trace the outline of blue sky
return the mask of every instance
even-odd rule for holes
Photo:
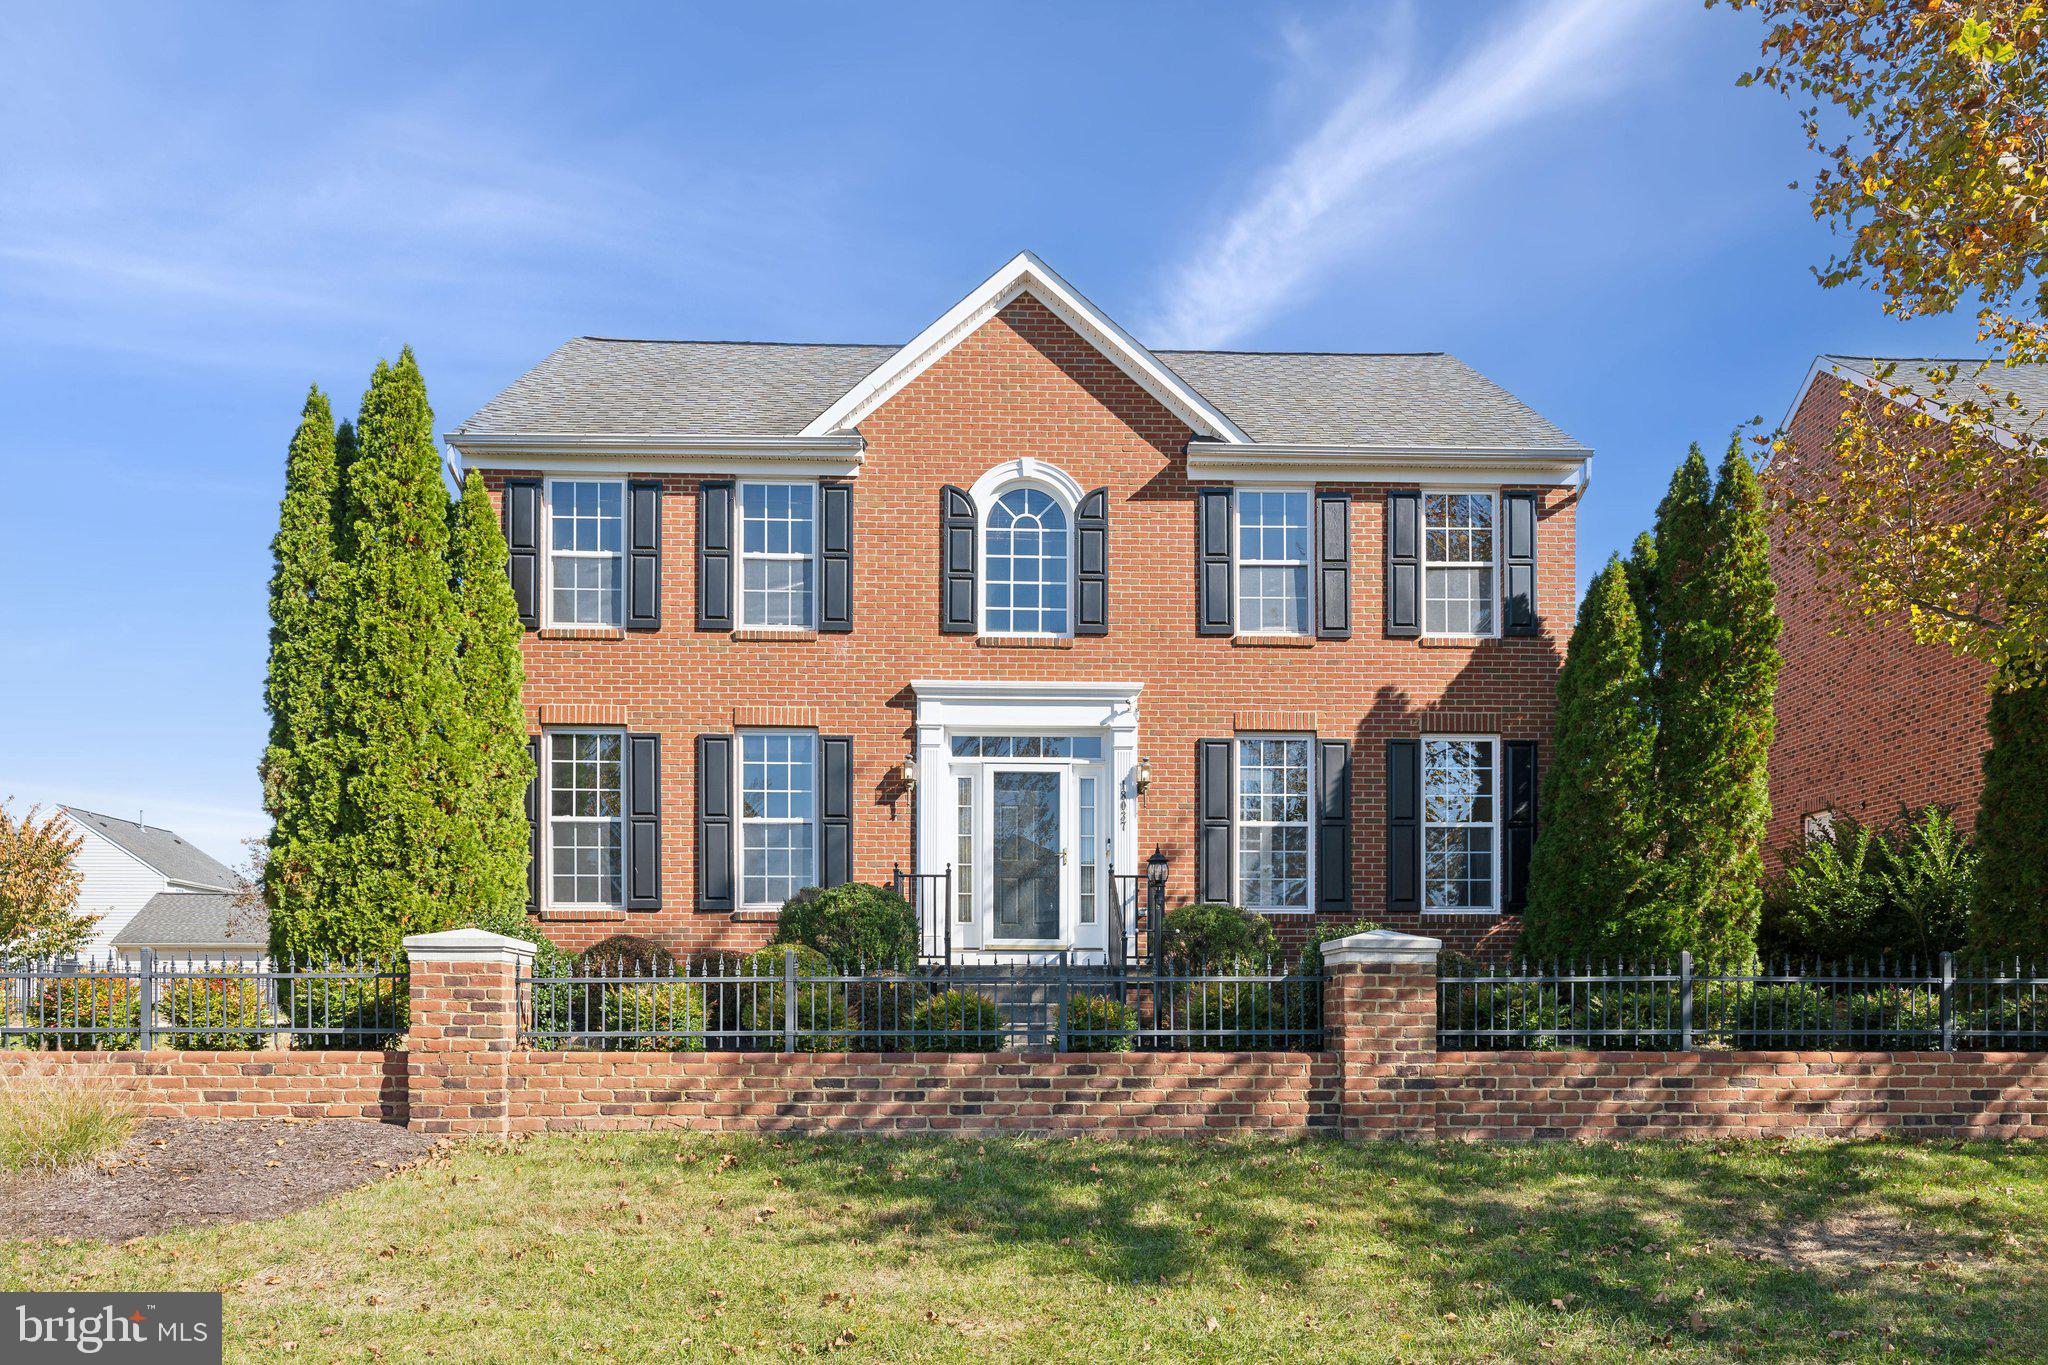
[[[0,572],[0,797],[80,804],[173,826],[230,861],[266,826],[257,804],[266,582],[283,452],[309,381],[351,412],[375,358],[415,346],[445,431],[570,334],[877,342],[905,340],[1016,250],[1030,247],[1149,344],[1456,352],[1599,452],[1579,531],[1582,576],[1641,529],[1688,441],[1719,449],[1737,422],[1779,418],[1815,353],[1967,351],[1968,322],[1889,323],[1869,293],[1819,290],[1808,270],[1831,246],[1788,183],[1810,171],[1790,104],[1733,82],[1755,58],[1755,20],[1677,0],[1441,4],[748,5],[12,6],[0,19],[0,359]]]

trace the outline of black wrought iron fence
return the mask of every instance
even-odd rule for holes
[[[919,955],[925,961],[949,962],[955,951],[955,924],[958,907],[951,864],[935,873],[907,873],[899,867],[892,868],[892,888],[911,905],[919,927]]]
[[[2038,964],[1992,963],[1944,954],[1935,959],[1836,964],[1784,962],[1744,973],[1702,970],[1684,953],[1677,964],[1494,965],[1447,961],[1438,974],[1438,1044],[1448,1050],[1590,1049],[1595,1050],[1675,1050],[1716,1049],[2029,1050],[2048,1047],[2048,977]]]
[[[908,972],[823,968],[794,949],[779,955],[707,959],[686,967],[637,964],[580,968],[569,974],[524,974],[519,981],[523,1040],[532,1047],[612,1050],[949,1051],[1317,1050],[1323,1046],[1321,979],[1291,963],[1269,962],[1223,971],[1075,962],[1062,953],[1037,962],[926,964]]]
[[[39,1050],[218,1050],[380,1048],[392,1045],[406,1031],[409,976],[402,965],[354,965],[321,960],[282,963],[161,956],[146,948],[132,957],[0,963],[0,1047]]]

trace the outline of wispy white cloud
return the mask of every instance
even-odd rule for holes
[[[1304,88],[1324,89],[1340,78],[1347,93],[1324,103],[1320,120],[1251,191],[1250,196],[1169,272],[1143,336],[1161,346],[1218,346],[1240,340],[1305,293],[1318,277],[1374,239],[1401,225],[1414,210],[1461,178],[1461,164],[1515,129],[1613,92],[1643,65],[1631,52],[1659,13],[1651,0],[1546,0],[1530,5],[1444,66],[1425,71],[1417,42],[1412,10],[1394,11],[1369,46],[1371,55],[1335,74],[1330,70],[1329,47],[1298,25],[1281,34],[1294,71],[1280,95],[1283,108],[1302,104]]]

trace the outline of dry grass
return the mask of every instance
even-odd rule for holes
[[[58,1170],[87,1161],[114,1148],[128,1136],[135,1118],[128,1095],[112,1087],[87,1085],[75,1081],[31,1075],[0,1083],[0,1173],[20,1174]]]

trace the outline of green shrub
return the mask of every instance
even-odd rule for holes
[[[1381,929],[1376,921],[1361,919],[1342,925],[1315,924],[1312,928],[1300,956],[1300,969],[1303,974],[1321,977],[1324,967],[1323,946],[1335,940]]]
[[[1227,904],[1201,902],[1180,907],[1166,915],[1162,928],[1163,954],[1169,962],[1198,971],[1225,969],[1244,963],[1263,964],[1279,952],[1278,940],[1270,922],[1264,917]]]
[[[909,901],[889,889],[861,883],[848,883],[832,888],[809,888],[787,901],[779,914],[775,945],[800,945],[820,952],[832,965],[849,970],[907,970],[915,965],[918,948],[918,923]]]
[[[43,1035],[46,1044],[63,1050],[118,1050],[135,1048],[139,1043],[140,999],[134,980],[125,976],[88,975],[63,976],[46,982],[41,991],[33,1023],[60,1031]]]
[[[2048,998],[2028,993],[1983,1001],[1959,1003],[1956,1013],[1957,1045],[1963,1048],[2002,1051],[2037,1051],[2048,1046]],[[1971,988],[1973,994],[1983,988]]]
[[[891,973],[866,977],[849,988],[852,997],[850,1007],[859,1031],[858,1046],[869,1050],[892,1051],[904,1050],[907,1045],[904,1038],[915,1009],[936,990],[929,982]]]
[[[1927,1049],[1941,1046],[1941,1014],[1939,990],[1906,988],[1890,989],[1877,988],[1853,994],[1847,1002],[1848,1023],[1857,1045],[1876,1048]]]
[[[1132,1050],[1136,1019],[1133,1011],[1113,997],[1076,992],[1069,996],[1066,1003],[1066,1047],[1072,1052],[1123,1052]]]
[[[1809,985],[1790,983],[1729,986],[1700,992],[1706,1000],[1696,1002],[1697,1016],[1704,1022],[1697,1032],[1700,1039],[1738,1050],[1807,1049],[1828,1044],[1819,1032],[1834,1024],[1835,1012],[1829,999]]]
[[[705,1034],[706,1012],[703,986],[678,982],[649,980],[645,982],[607,984],[603,989],[601,1011],[602,1028],[609,1036],[604,1045],[612,1049],[654,1051],[703,1051],[706,1046]]]
[[[796,953],[798,977],[832,976],[836,970],[823,954],[807,946],[769,946],[738,960],[739,976],[773,978],[765,981],[745,981],[717,987],[720,1027],[739,1035],[739,1046],[764,1050],[781,1049],[786,1021],[784,974],[786,953]],[[797,1050],[811,1052],[847,1050],[855,1041],[845,988],[836,984],[800,983],[796,989]]]
[[[280,1006],[299,1032],[292,1041],[296,1049],[384,1049],[399,1045],[407,1029],[409,1017],[409,991],[403,971],[395,976],[350,977],[345,975],[303,978],[280,983]]]
[[[1288,1001],[1264,982],[1232,982],[1211,981],[1183,983],[1172,991],[1169,1025],[1176,1045],[1190,1050],[1217,1051],[1261,1050],[1290,1047],[1286,1031],[1301,1027],[1299,1008],[1290,1010]]]
[[[1002,1047],[1002,1030],[1000,1013],[994,1001],[986,995],[962,989],[951,989],[931,995],[917,1004],[910,1017],[911,1045],[918,1051],[996,1051]]]
[[[521,906],[482,911],[472,920],[476,927],[532,943],[535,949],[530,970],[533,981],[526,998],[527,1022],[534,1029],[558,1033],[568,1032],[576,1021],[589,1019],[594,1011],[583,987],[550,983],[554,980],[578,975],[584,961],[611,960],[593,958],[607,947],[603,944],[582,959],[556,945],[543,933],[539,924]],[[541,1040],[544,1047],[563,1047],[568,1040],[559,1037]]]
[[[200,1050],[253,1050],[263,1046],[270,1021],[260,981],[253,976],[229,971],[217,975],[177,979],[159,1005],[175,1032],[166,1035],[171,1047]]]
[[[1830,830],[1808,837],[1767,892],[1762,933],[1765,956],[1786,956],[1830,962],[1869,961],[1889,955],[1930,957],[1959,947],[1965,938],[1979,859],[1946,810],[1931,805],[1879,832],[1839,818]]]

